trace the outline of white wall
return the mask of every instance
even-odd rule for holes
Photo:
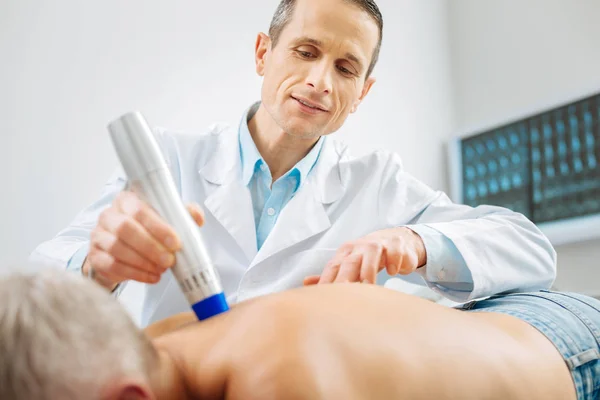
[[[212,2],[185,0],[164,1],[106,0],[101,2],[18,0],[0,1],[0,119],[1,123],[0,168],[5,187],[0,198],[0,266],[21,262],[38,243],[51,237],[71,220],[78,211],[94,199],[117,163],[104,126],[121,113],[134,109],[142,110],[152,124],[190,131],[198,130],[215,121],[238,122],[242,111],[259,96],[260,80],[254,73],[253,50],[256,34],[266,30],[278,0],[243,0]],[[385,19],[384,44],[379,66],[374,74],[380,79],[361,109],[337,135],[348,140],[358,154],[377,147],[393,148],[403,156],[408,169],[435,188],[446,188],[442,142],[453,129],[453,119],[447,31],[447,6],[444,0],[413,1],[379,0]]]
[[[454,129],[453,85],[450,74],[450,53],[448,33],[448,2],[444,0],[377,0],[384,18],[384,33],[382,53],[375,74],[377,82],[359,112],[349,118],[349,123],[341,134],[356,149],[386,148],[397,152],[402,156],[405,167],[413,174],[436,189],[447,190],[446,156],[443,144]]]
[[[454,82],[457,132],[468,132],[541,111],[590,94],[600,92],[600,25],[597,20],[600,15],[600,2],[596,0],[452,0],[449,14],[452,58],[452,76]],[[557,247],[559,259],[559,273],[556,286],[562,290],[573,290],[600,296],[600,240]]]

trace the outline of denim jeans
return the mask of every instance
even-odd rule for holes
[[[536,328],[550,340],[560,352],[570,370],[576,388],[578,400],[600,400],[600,301],[590,297],[575,293],[548,291],[543,290],[538,292],[516,293],[493,296],[487,299],[472,301],[456,308],[469,312],[485,311],[502,313],[511,315],[524,321]]]

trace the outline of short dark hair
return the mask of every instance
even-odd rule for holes
[[[269,29],[269,35],[271,39],[273,47],[275,47],[283,30],[292,18],[295,7],[296,0],[281,0],[272,19]],[[373,52],[371,62],[367,71],[366,77],[370,76],[378,60],[382,41],[383,29],[383,18],[379,9],[374,0],[342,0],[348,3],[358,6],[362,10],[369,14],[377,24],[379,31],[379,35],[378,42]]]

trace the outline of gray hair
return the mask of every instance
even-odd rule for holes
[[[370,76],[378,60],[382,42],[383,32],[383,17],[375,1],[373,0],[342,0],[356,6],[371,16],[377,25],[379,30],[379,35],[378,42],[372,56],[371,62],[367,71],[366,78]],[[273,47],[275,47],[283,30],[287,25],[291,21],[297,0],[281,0],[273,16],[269,29],[269,35],[271,38]]]
[[[102,288],[80,276],[52,268],[48,268],[40,273],[15,273],[0,279],[0,398],[14,400],[37,399],[97,399],[102,390],[111,380],[124,376],[148,378],[150,366],[156,356],[155,350],[118,302]]]

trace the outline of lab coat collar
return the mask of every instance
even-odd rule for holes
[[[320,202],[324,204],[330,204],[336,201],[343,195],[348,178],[349,171],[344,168],[344,163],[348,158],[346,145],[330,137],[324,137],[322,149],[316,164],[308,177],[307,181],[311,181],[315,190],[315,194]]]
[[[227,126],[210,130],[214,137],[214,141],[207,141],[208,151],[212,154],[204,166],[199,166],[198,172],[213,186],[208,188],[207,196],[204,202],[205,207],[228,232],[233,238],[240,248],[248,261],[252,260],[257,253],[256,234],[252,208],[252,202],[249,190],[242,182],[242,170],[239,149],[236,132]]]
[[[260,105],[259,101],[250,107],[244,115],[239,126],[239,134],[240,150],[242,166],[242,177],[244,185],[248,185],[252,177],[256,172],[259,163],[264,163],[264,161],[254,142],[249,129],[248,124],[251,119],[256,113]]]
[[[214,142],[211,147],[212,156],[208,160],[205,165],[199,167],[198,171],[208,182],[218,185],[226,184],[234,180],[241,180],[241,175],[242,171],[241,167],[240,150],[237,144],[237,136],[235,131],[228,126],[225,126],[211,131],[210,135],[214,136]]]

